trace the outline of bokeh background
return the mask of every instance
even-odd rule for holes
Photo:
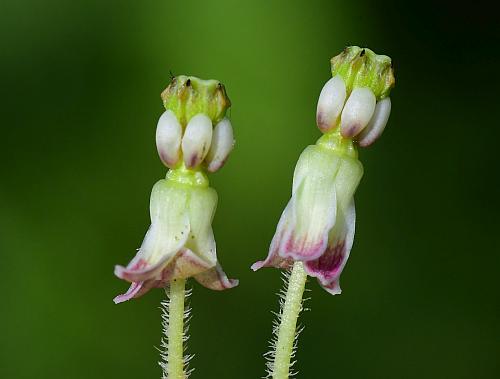
[[[240,278],[240,287],[223,293],[212,292],[193,283],[190,353],[195,353],[192,378],[258,378],[264,374],[264,359],[281,281],[278,270],[249,271],[250,264],[265,256],[282,209],[289,198],[294,164],[303,148],[321,136],[315,125],[315,106],[320,89],[330,76],[329,59],[351,43],[390,55],[395,63],[397,85],[392,94],[393,112],[384,136],[373,146],[359,153],[366,172],[356,196],[358,218],[355,245],[342,279],[343,294],[332,298],[310,279],[308,311],[300,319],[307,326],[300,339],[299,378],[499,378],[499,346],[498,137],[498,46],[493,11],[475,4],[460,9],[458,3],[339,1],[121,1],[3,0],[0,4],[1,149],[0,210],[0,378],[159,378],[158,347],[160,339],[160,289],[136,301],[114,306],[112,298],[128,286],[113,276],[113,264],[126,264],[139,246],[149,222],[148,205],[151,186],[166,173],[155,151],[154,132],[162,107],[159,95],[169,81],[169,71],[222,80],[233,103],[231,114],[238,144],[224,169],[210,177],[220,199],[214,225],[220,260],[229,276]]]

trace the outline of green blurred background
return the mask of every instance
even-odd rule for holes
[[[455,3],[341,1],[122,1],[2,0],[0,7],[0,67],[1,85],[0,274],[2,285],[0,320],[0,378],[159,378],[158,356],[161,290],[157,290],[138,300],[115,306],[111,299],[128,285],[113,276],[113,265],[130,261],[149,224],[148,205],[151,186],[166,174],[155,150],[154,132],[162,107],[159,95],[169,81],[169,72],[219,79],[225,84],[233,105],[230,113],[237,138],[237,146],[224,169],[210,177],[220,199],[214,225],[220,260],[228,275],[240,278],[240,286],[228,292],[213,292],[193,283],[190,353],[195,353],[193,378],[258,378],[264,374],[263,354],[266,350],[281,280],[278,270],[249,271],[250,264],[265,256],[280,214],[289,197],[294,164],[303,148],[321,136],[314,123],[318,93],[329,76],[329,59],[350,44],[367,46],[394,59],[397,84],[392,94],[393,112],[384,136],[373,146],[359,153],[366,172],[356,196],[358,221],[355,245],[342,279],[343,295],[331,297],[310,279],[310,294],[298,356],[299,378],[499,378],[499,363],[498,226],[498,118],[493,112],[498,106],[496,77],[498,58],[493,11],[477,5],[462,9]]]

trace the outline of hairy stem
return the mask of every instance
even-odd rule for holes
[[[301,261],[295,262],[289,279],[284,306],[281,315],[281,321],[279,326],[272,374],[272,379],[285,379],[289,378],[290,366],[291,358],[293,354],[294,344],[296,336],[296,327],[299,314],[302,309],[302,298],[305,287],[307,276]]]
[[[184,313],[185,291],[185,279],[175,279],[170,282],[169,295],[169,314],[167,338],[168,338],[168,363],[166,366],[167,379],[185,379],[186,376],[184,370],[184,350],[183,346],[184,336]]]

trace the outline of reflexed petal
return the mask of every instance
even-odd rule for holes
[[[233,130],[230,120],[224,117],[214,128],[210,150],[207,156],[208,167],[207,168],[209,172],[214,172],[220,169],[224,164],[229,154],[234,146],[234,141]]]
[[[161,271],[184,245],[188,237],[190,230],[190,225],[187,210],[187,194],[185,189],[177,186],[165,180],[161,180],[154,186],[151,197],[150,206],[151,219],[152,223],[137,254],[127,267],[115,266],[115,274],[120,278],[133,282],[138,282],[153,278]]]
[[[281,257],[304,261],[316,259],[325,251],[328,239],[328,234],[335,222],[336,208],[336,194],[335,179],[342,159],[338,155],[318,146],[309,146],[302,153],[295,170],[291,204],[292,219],[291,226],[284,234],[280,243],[279,252]]]
[[[120,303],[131,299],[140,297],[153,288],[163,288],[167,286],[170,281],[174,279],[191,277],[211,269],[213,266],[209,264],[191,251],[191,250],[183,248],[167,265],[163,267],[162,271],[158,272],[154,278],[139,282],[134,282],[126,294],[120,295],[114,299],[115,303]]]
[[[212,124],[210,118],[206,115],[201,113],[192,117],[188,123],[182,140],[182,149],[184,162],[187,168],[192,168],[198,166],[205,158],[210,148],[212,136]]]
[[[343,79],[338,75],[326,82],[326,83],[322,89],[318,100],[316,121],[318,126],[321,131],[325,132],[336,126],[338,118],[343,108],[346,97],[346,87]]]
[[[180,147],[182,136],[182,127],[174,114],[171,110],[167,110],[160,117],[157,125],[156,134],[156,145],[160,158],[165,165],[172,168],[177,164],[180,154]]]
[[[116,296],[113,300],[115,304],[118,304],[129,300],[135,297],[141,289],[142,287],[143,282],[139,282],[137,283],[132,283],[130,287],[126,293]]]
[[[293,263],[293,259],[286,259],[282,258],[279,254],[279,248],[282,242],[284,235],[289,235],[288,231],[292,228],[290,224],[293,220],[292,219],[291,202],[290,200],[282,214],[280,219],[274,236],[271,243],[267,258],[265,260],[254,263],[250,268],[255,271],[263,267],[290,268]]]
[[[352,138],[361,132],[368,124],[375,110],[376,100],[375,96],[369,88],[361,87],[363,88],[355,88],[351,93],[345,105],[341,115],[341,123],[340,130],[343,137],[348,138]]]
[[[229,289],[234,287],[238,285],[238,280],[234,279],[229,279],[218,263],[215,267],[209,270],[194,276],[195,280],[196,280],[202,285],[207,288],[215,290],[220,290]]]
[[[391,102],[390,98],[385,98],[377,103],[374,114],[372,118],[366,128],[362,131],[358,137],[358,142],[360,146],[365,147],[369,146],[378,139],[383,132],[388,121],[390,115],[391,109]]]
[[[347,208],[338,208],[337,218],[335,226],[330,232],[328,245],[324,254],[316,260],[308,261],[304,263],[305,271],[311,276],[316,277],[324,288],[332,294],[340,294],[341,290],[339,284],[339,279],[343,269],[348,259],[353,243],[355,228],[355,209],[354,202],[351,198],[351,201]]]

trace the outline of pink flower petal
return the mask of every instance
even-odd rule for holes
[[[219,291],[232,288],[238,285],[239,281],[235,279],[229,279],[225,273],[218,262],[215,267],[209,270],[194,276],[195,280],[196,280],[202,285],[207,288]]]
[[[121,279],[126,280],[130,282],[138,282],[147,280],[153,278],[160,272],[164,269],[165,266],[172,258],[169,254],[162,259],[158,262],[154,264],[150,264],[146,261],[144,259],[140,259],[132,265],[125,267],[118,265],[115,266],[114,272],[117,277]]]
[[[142,288],[143,282],[139,282],[137,283],[133,283],[125,294],[123,294],[116,296],[113,300],[115,304],[118,304],[129,300],[135,297],[141,289]]]
[[[276,232],[272,240],[269,250],[267,258],[265,260],[254,263],[250,268],[254,271],[264,267],[289,268],[293,263],[292,259],[285,259],[279,255],[279,248],[283,240],[283,236],[287,234],[290,227],[291,219],[291,206],[289,202],[282,214],[279,221]]]
[[[304,267],[309,276],[317,277],[324,289],[333,294],[339,294],[341,291],[339,284],[339,279],[343,269],[347,262],[354,239],[355,227],[355,210],[354,201],[352,200],[345,210],[339,207],[337,215],[337,221],[335,226],[330,233],[328,246],[324,254],[317,259],[305,262]]]
[[[211,269],[211,265],[199,257],[190,250],[185,248],[183,248],[167,265],[163,267],[161,271],[157,271],[155,276],[143,281],[134,282],[126,294],[120,295],[115,298],[115,303],[118,303],[129,300],[133,298],[138,298],[153,288],[164,288],[171,280],[181,278],[187,278]]]
[[[338,155],[322,147],[314,145],[306,148],[302,153],[297,163],[294,174],[291,203],[291,219],[290,226],[283,236],[279,249],[279,253],[282,258],[290,258],[296,260],[307,261],[316,259],[325,251],[328,240],[328,234],[335,223],[337,203],[335,182],[337,173],[342,161]]]

